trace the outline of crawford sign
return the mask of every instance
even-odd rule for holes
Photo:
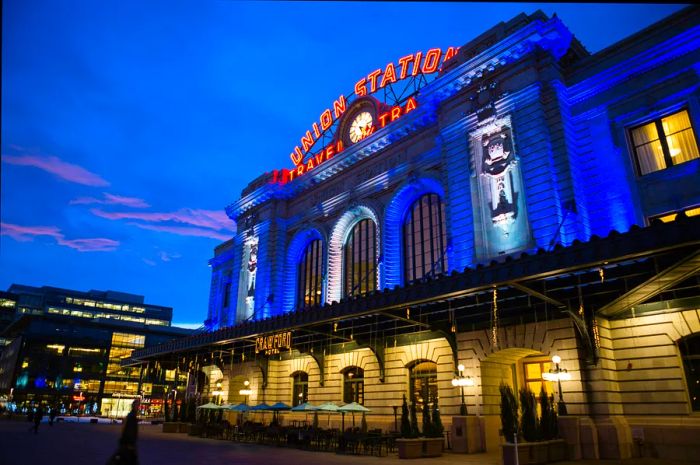
[[[280,350],[287,349],[291,349],[291,331],[287,331],[270,335],[261,336],[255,338],[255,352],[258,353],[262,352],[266,355],[280,354]]]
[[[316,144],[346,112],[349,98],[354,96],[355,100],[372,94],[399,81],[437,72],[441,69],[441,65],[456,55],[459,48],[449,47],[445,53],[439,48],[433,48],[424,53],[418,52],[399,58],[396,63],[392,62],[381,68],[375,70],[355,82],[354,92],[350,97],[340,96],[326,109],[320,115],[317,122],[312,123],[311,127],[300,139],[300,144],[295,147],[289,156],[296,167],[289,170],[282,170],[281,182],[288,182],[310,171],[340,152],[344,149],[342,134],[334,134],[333,141],[316,153],[310,153]],[[365,117],[365,123],[361,119],[353,128],[356,133],[352,139],[353,143],[372,134],[376,130],[384,127],[417,107],[417,103],[413,95],[395,105],[383,105],[384,109],[371,117]]]

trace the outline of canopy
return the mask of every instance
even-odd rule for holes
[[[250,410],[250,408],[247,404],[243,403],[239,403],[241,404],[230,406],[227,408],[232,411],[243,412]]]
[[[315,411],[320,409],[310,403],[306,402],[291,408],[292,411]]]
[[[370,412],[370,409],[367,408],[355,402],[353,402],[338,408],[338,411],[343,412]]]
[[[250,408],[250,410],[255,411],[267,411],[271,410],[271,406],[263,402],[263,403],[257,405]]]
[[[196,409],[208,409],[217,410],[221,408],[223,408],[222,407],[216,404],[209,402],[211,403],[209,403],[202,405],[196,407]]]
[[[290,406],[282,402],[279,402],[269,407],[269,410],[276,411],[286,410],[290,410],[291,408]]]
[[[338,411],[338,406],[330,402],[326,402],[318,406],[317,409],[320,411],[324,411],[333,412]]]

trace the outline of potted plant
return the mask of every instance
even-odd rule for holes
[[[540,430],[537,419],[537,403],[534,394],[528,388],[520,389],[521,421],[521,428],[523,439],[529,444],[530,454],[530,462],[538,464],[546,463],[548,460],[548,443],[540,441],[541,437]]]
[[[529,463],[529,447],[518,443],[519,430],[518,413],[518,402],[512,389],[509,385],[501,384],[499,388],[500,394],[500,403],[501,429],[504,439],[502,446],[502,456],[504,465],[525,464]]]
[[[558,433],[557,414],[554,408],[554,399],[553,395],[547,396],[546,392],[542,389],[539,396],[541,416],[540,419],[540,426],[541,440],[548,442],[548,455],[547,460],[551,462],[566,460],[566,454],[567,450],[565,440],[558,438]]]
[[[422,441],[417,438],[416,429],[417,431],[417,421],[415,411],[411,412],[409,420],[409,409],[405,395],[403,397],[401,420],[401,438],[396,440],[399,458],[404,459],[422,458]],[[412,403],[415,407],[415,402]]]

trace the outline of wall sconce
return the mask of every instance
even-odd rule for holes
[[[542,378],[548,381],[557,381],[559,394],[558,409],[558,413],[560,416],[567,415],[567,408],[563,398],[561,383],[562,380],[567,381],[571,380],[571,376],[566,369],[560,368],[561,357],[557,355],[552,356],[552,361],[555,365],[555,368],[551,369],[547,373],[543,373]]]

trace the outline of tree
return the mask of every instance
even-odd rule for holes
[[[426,398],[426,401],[423,406],[422,412],[423,436],[428,437],[432,437],[432,428],[430,414],[430,408]]]
[[[514,438],[518,431],[518,404],[512,389],[509,385],[502,383],[499,388],[501,399],[500,408],[501,406],[501,421],[502,431],[505,438],[506,442],[513,442]]]
[[[411,422],[411,437],[420,437],[420,432],[418,427],[417,414],[417,408],[415,399],[416,398],[412,399],[411,408],[410,418]]]
[[[547,440],[554,439],[555,435],[552,429],[552,424],[551,417],[553,413],[552,404],[549,403],[550,399],[547,395],[543,387],[542,386],[539,396],[540,409],[541,415],[539,421],[539,425],[541,437],[542,440]]]
[[[433,431],[432,432],[434,437],[442,437],[444,432],[444,427],[441,421],[441,417],[439,411],[437,397],[433,405],[432,423],[432,427]]]
[[[534,395],[528,388],[520,389],[521,417],[521,430],[525,441],[537,441],[539,438],[539,434],[537,422],[536,400]]]
[[[164,401],[163,405],[164,407],[164,422],[169,422],[170,420],[170,412],[169,405],[167,397]]]
[[[404,393],[403,398],[401,418],[401,437],[408,438],[412,437],[412,431],[411,424],[409,418],[409,410],[405,394]]]

